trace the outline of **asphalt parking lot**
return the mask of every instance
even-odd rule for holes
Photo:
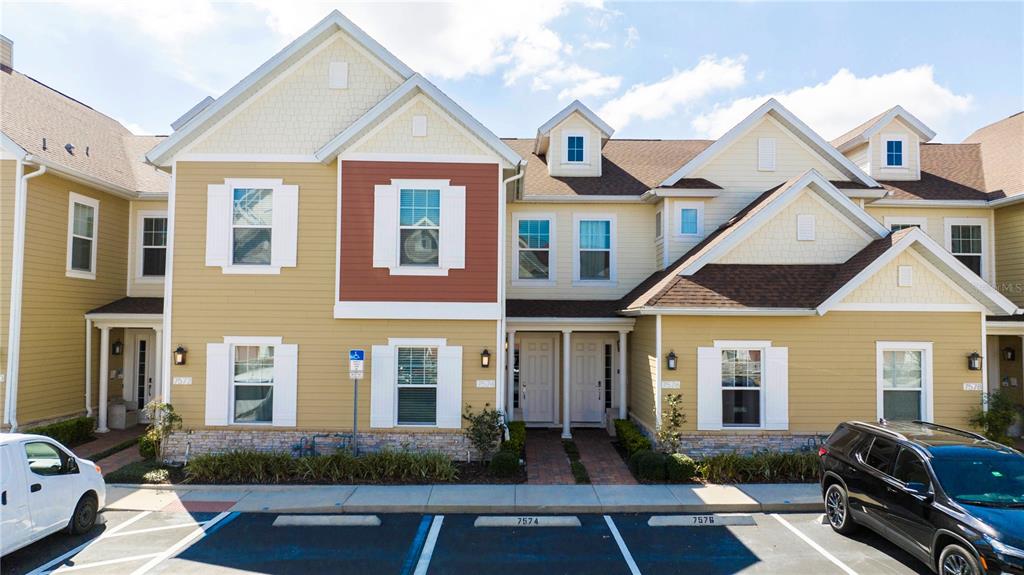
[[[114,575],[171,574],[208,575],[230,573],[303,574],[314,572],[374,574],[473,574],[500,570],[535,575],[572,574],[627,574],[839,573],[848,575],[930,573],[926,567],[882,539],[866,532],[852,539],[837,535],[821,522],[820,514],[761,514],[716,516],[715,525],[683,526],[694,521],[691,516],[654,516],[647,514],[529,516],[431,515],[410,514],[374,515],[282,515],[267,513],[214,513],[105,511],[102,524],[80,539],[57,534],[2,559],[2,574],[72,573]]]

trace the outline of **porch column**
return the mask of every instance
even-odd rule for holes
[[[91,385],[92,379],[92,356],[91,352],[92,346],[92,321],[86,318],[85,323],[85,401],[87,416],[92,418],[93,414]]]
[[[626,375],[627,371],[627,355],[626,342],[627,340],[625,331],[619,331],[619,419],[626,419],[628,415],[627,410],[627,396],[626,383],[627,379]]]
[[[514,370],[515,338],[516,330],[508,330],[507,336],[506,385],[506,420],[511,422],[514,418]]]
[[[571,439],[570,421],[571,369],[571,338],[572,330],[562,330],[563,344],[562,362],[563,366],[562,387],[563,391],[562,408],[563,413],[562,418],[562,439]]]
[[[168,402],[167,393],[162,376],[162,366],[164,359],[164,351],[162,343],[162,327],[158,327],[154,329],[154,345],[152,357],[153,357],[153,366],[151,371],[154,382],[153,387],[154,391],[153,398],[161,402]]]
[[[101,433],[105,433],[109,431],[107,427],[108,395],[109,365],[109,332],[110,328],[102,325],[101,329],[99,376],[100,374],[99,389],[99,404],[98,413],[97,432]]]

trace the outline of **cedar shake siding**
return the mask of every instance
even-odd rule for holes
[[[498,273],[498,203],[499,170],[496,164],[420,163],[344,161],[342,167],[342,192],[340,286],[340,300],[347,301],[497,302]],[[435,179],[450,180],[451,185],[466,187],[465,226],[465,269],[450,269],[447,276],[391,276],[389,269],[373,267],[374,215],[375,185],[390,185],[393,179]]]

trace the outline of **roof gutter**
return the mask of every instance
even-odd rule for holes
[[[665,307],[645,306],[638,308],[630,309],[619,312],[627,316],[667,315],[706,316],[818,316],[817,310],[804,308],[776,308],[754,307],[726,308],[696,307]]]
[[[988,206],[996,208],[1016,204],[1024,201],[1024,193],[1018,195],[1007,197],[989,201]]]
[[[164,194],[154,193],[148,193],[144,195],[140,192],[112,184],[78,170],[48,161],[29,154],[23,161],[48,168],[54,172],[62,175],[73,181],[90,186],[122,198],[132,200],[139,199],[143,197],[154,198],[162,198]]]

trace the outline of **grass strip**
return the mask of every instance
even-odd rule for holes
[[[570,461],[570,470],[575,480],[576,484],[591,484],[588,472],[580,459],[580,454],[578,448],[572,439],[562,439],[563,448]]]
[[[137,444],[140,438],[136,437],[122,442],[97,453],[90,455],[88,459],[94,462],[97,462],[114,454],[129,448]]]

